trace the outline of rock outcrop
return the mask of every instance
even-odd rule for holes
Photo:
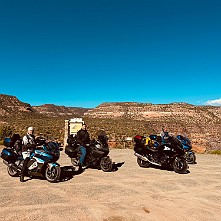
[[[221,148],[221,107],[207,106],[197,106],[185,103],[157,104],[144,103],[126,102],[120,103],[104,103],[93,109],[85,113],[85,117],[86,116],[94,118],[119,119],[135,120],[146,121],[155,131],[159,131],[163,125],[167,127],[169,131],[176,134],[180,133],[185,134],[191,138],[194,144],[206,148],[214,149]]]

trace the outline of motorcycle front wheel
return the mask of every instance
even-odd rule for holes
[[[109,156],[105,156],[107,157],[102,157],[101,161],[100,162],[100,167],[102,170],[102,171],[106,172],[110,172],[112,169],[112,161]]]
[[[187,152],[186,155],[187,162],[190,164],[195,164],[196,162],[196,158],[195,153],[191,152]]]
[[[61,170],[60,166],[53,166],[51,167],[47,167],[45,172],[45,176],[47,180],[48,181],[54,183],[58,181],[60,177]]]
[[[11,177],[15,177],[19,176],[19,172],[11,166],[8,166],[7,169],[8,173]]]
[[[137,162],[139,166],[145,168],[149,167],[150,163],[150,162],[142,160],[143,159],[137,158]]]
[[[182,174],[187,173],[188,165],[186,160],[184,159],[183,159],[176,157],[173,162],[173,168],[176,173]]]

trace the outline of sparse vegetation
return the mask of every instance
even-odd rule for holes
[[[10,137],[13,133],[14,131],[12,127],[8,125],[4,125],[0,126],[0,141],[4,142],[3,141],[5,137]]]
[[[166,125],[170,132],[177,134],[185,134],[196,144],[200,146],[205,147],[209,150],[214,149],[221,149],[221,107],[196,106],[184,103],[161,104],[157,105],[131,102],[121,103],[105,103],[100,105],[96,108],[90,110],[82,108],[73,108],[61,106],[49,105],[44,105],[36,107],[32,107],[28,104],[20,101],[14,96],[0,95],[0,127],[8,127],[14,132],[24,135],[28,126],[35,126],[35,135],[42,135],[49,138],[55,138],[63,142],[64,134],[64,120],[76,117],[83,117],[84,121],[88,124],[88,128],[91,138],[96,138],[98,130],[105,130],[110,140],[112,140],[116,147],[132,147],[132,145],[124,142],[126,137],[133,137],[138,134],[143,135],[155,134],[160,132],[163,125]],[[0,133],[0,139],[7,134]]]
[[[212,154],[221,155],[221,150],[220,149],[218,150],[211,150],[207,152],[210,154]]]

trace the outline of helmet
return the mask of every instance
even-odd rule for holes
[[[134,142],[137,143],[141,143],[143,138],[143,136],[137,135],[134,137]]]

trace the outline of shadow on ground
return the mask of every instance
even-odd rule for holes
[[[75,171],[73,167],[74,166],[63,166],[65,167],[61,167],[61,169],[60,182],[64,182],[69,180],[73,178],[74,176],[79,175],[83,172],[84,172],[84,170],[82,171]],[[116,163],[114,162],[112,167],[112,171],[110,172],[114,172],[118,170],[118,168],[123,167],[121,166],[125,163],[124,162]]]
[[[154,165],[150,165],[149,167],[161,170],[165,170],[175,172],[173,168],[169,167]],[[188,171],[187,169],[186,173],[182,173],[185,174],[186,174],[190,173],[189,169]]]
[[[73,167],[74,166],[63,166],[65,167],[61,167],[61,169],[60,182],[64,182],[69,180],[71,179],[76,175],[78,175],[82,173],[84,171],[75,171]]]
[[[123,162],[117,163],[113,162],[112,168],[112,172],[114,172],[118,170],[118,168],[123,167],[121,166],[125,163]]]

